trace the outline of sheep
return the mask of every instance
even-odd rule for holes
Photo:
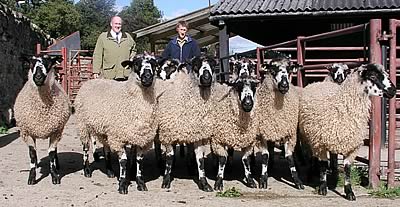
[[[36,139],[45,139],[49,138],[49,146],[48,151],[50,162],[50,172],[53,184],[60,184],[60,176],[59,171],[60,167],[57,152],[57,143],[61,140],[64,127],[68,120],[70,115],[70,102],[66,93],[61,86],[55,79],[55,72],[54,65],[63,59],[59,56],[52,56],[45,55],[37,57],[21,57],[21,61],[30,61],[30,68],[28,76],[28,80],[18,95],[15,102],[14,108],[16,124],[20,129],[20,135],[23,141],[28,145],[30,160],[30,170],[28,178],[28,185],[32,185],[36,183],[37,154],[36,143]]]
[[[301,135],[311,147],[314,155],[320,160],[320,185],[318,193],[322,195],[327,195],[327,187],[326,170],[328,165],[327,156],[327,152],[338,154],[344,155],[345,184],[344,188],[346,200],[355,200],[356,198],[351,188],[350,175],[351,164],[356,156],[359,148],[363,143],[363,139],[367,136],[367,123],[369,119],[369,113],[371,102],[368,96],[384,96],[388,98],[393,98],[396,93],[396,88],[390,80],[383,66],[379,64],[367,64],[359,67],[340,85],[330,82],[324,82],[314,83],[304,88],[302,94],[300,101],[299,124],[299,128]]]
[[[157,87],[157,81],[153,81],[156,64],[156,60],[142,57],[136,57],[135,59],[121,63],[125,68],[128,64],[133,70],[127,82],[118,82],[110,80],[98,79],[87,81],[81,88],[77,95],[75,103],[76,107],[76,112],[79,123],[81,140],[84,147],[84,172],[87,177],[91,175],[89,166],[87,150],[90,140],[90,136],[96,136],[103,145],[112,150],[118,152],[120,168],[119,185],[118,191],[122,194],[128,194],[129,181],[127,177],[127,145],[131,145],[136,148],[137,154],[136,156],[137,162],[136,182],[138,191],[148,191],[142,175],[143,163],[143,153],[150,148],[156,134],[157,126],[154,112],[157,98],[158,92],[163,90],[163,86]],[[112,171],[108,153],[105,157],[108,173],[112,175]]]
[[[194,144],[199,176],[199,188],[204,191],[212,191],[211,187],[207,182],[204,171],[204,159],[210,151],[206,144],[210,138],[210,130],[206,128],[205,118],[211,109],[211,104],[210,97],[212,93],[213,82],[215,78],[213,76],[216,61],[208,57],[196,57],[191,60],[192,69],[189,74],[187,68],[183,67],[176,75],[173,81],[173,86],[169,87],[159,99],[158,105],[157,116],[159,127],[159,139],[161,144],[166,147],[166,162],[165,171],[161,188],[170,188],[171,182],[171,169],[173,161],[174,152],[172,146],[176,144]]]
[[[248,157],[253,151],[253,148],[257,142],[256,138],[257,134],[257,126],[253,106],[255,105],[256,99],[255,94],[258,81],[248,76],[240,76],[234,83],[234,89],[225,85],[214,85],[214,94],[213,109],[210,116],[207,117],[212,120],[205,123],[211,124],[212,133],[211,144],[213,152],[218,156],[219,166],[217,177],[214,186],[214,190],[223,190],[223,183],[224,171],[227,160],[228,152],[225,148],[241,149],[244,153],[242,160],[245,171],[245,176],[246,182],[249,187],[257,187],[251,175],[250,168],[250,163]]]
[[[275,58],[271,60],[269,64],[265,64],[263,65],[266,69],[265,77],[257,91],[257,105],[255,108],[256,119],[258,120],[258,128],[261,139],[260,149],[262,157],[262,173],[260,181],[260,188],[267,188],[268,182],[268,164],[269,156],[268,147],[268,142],[279,142],[284,144],[285,152],[285,156],[288,161],[289,166],[296,188],[300,189],[304,189],[304,186],[298,176],[294,163],[292,153],[296,144],[298,119],[299,101],[299,90],[289,83],[288,76],[297,66],[291,63],[289,59],[284,57],[282,58]]]
[[[332,65],[327,67],[328,71],[328,76],[323,80],[325,81],[329,81],[334,82],[340,85],[347,77],[350,73],[351,71],[347,65],[343,63],[333,63]]]

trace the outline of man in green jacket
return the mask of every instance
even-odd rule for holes
[[[136,44],[131,35],[126,32],[121,32],[122,24],[122,20],[119,16],[115,16],[111,18],[110,24],[111,28],[110,31],[101,33],[97,41],[94,52],[93,57],[93,70],[94,78],[101,77],[107,79],[113,79],[118,81],[122,81],[127,80],[130,72],[129,67],[128,69],[124,68],[121,64],[122,61],[127,60],[136,55]]]

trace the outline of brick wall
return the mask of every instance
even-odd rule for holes
[[[0,122],[7,122],[9,114],[9,109],[13,106],[16,96],[23,86],[27,79],[28,69],[22,67],[22,63],[17,59],[23,54],[34,54],[36,44],[39,43],[46,46],[46,37],[39,29],[30,23],[29,19],[16,12],[12,11],[0,3]]]

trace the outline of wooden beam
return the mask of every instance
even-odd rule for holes
[[[217,37],[209,36],[206,38],[201,39],[198,41],[199,47],[209,46],[208,45],[215,43],[219,41],[219,38]]]
[[[175,26],[177,25],[173,25],[168,28],[161,28],[157,31],[153,32],[154,33],[149,34],[151,40],[155,40],[166,37],[176,34],[176,31]],[[209,24],[210,24],[208,18],[202,18],[204,19],[199,19],[193,22],[189,22],[189,30],[191,30],[191,28],[195,28],[202,25]]]
[[[224,21],[220,20],[219,25],[219,58],[229,56],[229,39],[228,30],[227,26]],[[220,66],[221,72],[228,72],[229,70],[228,60],[229,59],[225,58],[220,61]],[[222,80],[220,81],[224,81],[228,80],[228,75],[225,75],[225,77],[221,77]]]

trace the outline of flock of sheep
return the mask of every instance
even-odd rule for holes
[[[370,101],[369,96],[384,96],[390,98],[395,97],[396,89],[381,64],[367,64],[350,70],[344,64],[333,64],[330,70],[330,77],[324,81],[311,84],[304,88],[295,87],[290,82],[290,74],[300,68],[285,57],[273,59],[268,63],[263,64],[262,79],[258,80],[252,76],[253,71],[248,60],[235,60],[232,64],[236,77],[224,84],[215,81],[216,60],[206,57],[197,57],[185,63],[180,63],[176,60],[158,60],[150,56],[137,56],[120,64],[133,70],[127,82],[98,79],[88,81],[81,87],[74,104],[83,146],[84,176],[90,178],[89,146],[96,141],[101,142],[104,147],[107,174],[110,178],[115,176],[111,164],[111,151],[118,154],[120,170],[118,191],[123,194],[128,193],[129,180],[128,169],[130,161],[136,159],[136,182],[138,191],[148,190],[143,178],[143,156],[153,145],[162,147],[165,160],[165,170],[161,188],[170,188],[172,179],[171,172],[174,159],[174,146],[178,144],[193,145],[198,171],[200,189],[204,191],[213,191],[205,176],[204,160],[212,151],[218,158],[218,172],[214,190],[223,190],[224,171],[230,155],[228,148],[245,152],[242,158],[247,185],[253,188],[257,187],[250,170],[250,156],[255,152],[261,153],[262,172],[259,183],[259,188],[268,188],[268,164],[271,155],[269,150],[276,143],[284,145],[285,154],[295,186],[299,189],[305,189],[294,166],[293,152],[297,141],[303,145],[308,145],[321,164],[319,194],[327,195],[327,179],[328,153],[344,155],[345,183],[345,192],[347,200],[356,200],[350,181],[350,166],[367,133],[367,122],[369,118]],[[60,184],[57,144],[60,141],[63,129],[70,115],[70,103],[66,94],[55,79],[54,65],[60,58],[46,56],[23,58],[31,64],[29,79],[18,96],[14,107],[16,120],[21,132],[21,138],[27,143],[31,160],[28,185],[35,184],[37,163],[36,146],[36,139],[50,139],[49,149],[50,169],[53,184]]]

